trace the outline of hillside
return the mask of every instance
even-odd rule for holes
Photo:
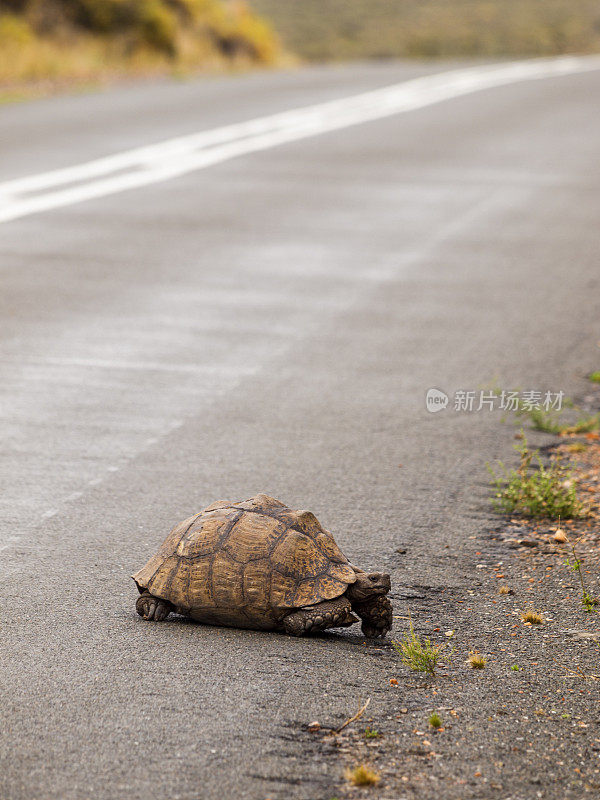
[[[326,60],[380,57],[424,57],[549,55],[570,52],[600,52],[600,3],[596,0],[253,0],[253,7],[271,20],[287,45],[292,51],[309,60]]]
[[[270,26],[249,9],[245,3],[223,0],[0,0],[0,86],[18,86],[38,82],[84,81],[128,73],[153,73],[218,68],[248,64],[271,64],[280,57],[277,39]]]

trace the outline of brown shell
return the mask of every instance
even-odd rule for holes
[[[156,555],[133,577],[142,592],[145,588],[154,595],[171,602],[183,613],[201,621],[217,624],[266,629],[277,628],[289,610],[339,597],[356,578],[354,571],[328,531],[324,530],[311,512],[293,510],[265,494],[238,503],[218,502],[176,526],[171,532]]]

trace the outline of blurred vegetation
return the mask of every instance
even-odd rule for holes
[[[576,52],[600,52],[600,0],[253,0],[253,7],[272,21],[287,47],[305,59],[318,60],[388,57],[415,57],[426,58],[464,56],[476,57],[532,55],[537,56]]]
[[[91,81],[125,72],[151,73],[169,71],[186,71],[252,64],[272,64],[280,58],[280,50],[277,39],[270,26],[241,1],[233,0],[0,0],[0,83],[6,87],[24,85],[33,82]]]

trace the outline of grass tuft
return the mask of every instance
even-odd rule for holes
[[[433,729],[437,730],[442,727],[442,717],[436,712],[430,713],[430,715],[428,720],[429,724]]]
[[[589,376],[589,380],[595,383],[599,383],[600,385],[600,371],[592,372]]]
[[[586,444],[582,442],[575,442],[565,446],[569,453],[575,454],[579,454],[584,452],[589,448]]]
[[[421,640],[419,636],[415,633],[412,621],[410,619],[410,633],[404,635],[403,639],[399,642],[393,641],[391,643],[394,648],[401,656],[402,663],[415,671],[428,673],[434,675],[436,666],[440,658],[441,646],[433,645],[429,639]]]
[[[362,764],[352,768],[348,768],[345,773],[347,780],[355,786],[374,786],[378,784],[380,780],[380,776],[376,772],[366,765]]]
[[[468,659],[468,663],[472,669],[478,669],[480,670],[485,668],[487,660],[484,656],[477,652],[471,652]]]
[[[558,435],[564,430],[558,420],[558,416],[550,412],[535,408],[528,410],[521,410],[517,412],[518,416],[524,416],[528,417],[534,430],[551,434]]]
[[[583,515],[583,509],[577,495],[576,485],[571,472],[563,467],[558,460],[552,461],[549,466],[544,466],[538,452],[530,450],[526,438],[521,430],[522,440],[514,446],[521,458],[517,469],[508,470],[503,463],[499,462],[499,475],[489,464],[488,467],[496,492],[492,502],[497,510],[508,513],[518,512],[530,517],[567,518],[577,517]]]
[[[600,414],[596,414],[594,415],[586,415],[581,417],[572,425],[562,427],[560,433],[565,435],[570,434],[574,435],[588,433],[596,431],[600,428]]]
[[[500,595],[508,595],[513,593],[512,589],[506,585],[503,585],[499,587],[498,592]]]
[[[378,730],[373,728],[367,727],[364,732],[364,738],[369,739],[371,739],[380,738],[381,734]]]
[[[544,623],[544,618],[542,614],[536,611],[528,610],[522,614],[521,618],[524,623],[529,623],[533,625],[540,625]]]
[[[556,542],[560,544],[565,543],[569,540],[565,532],[562,528],[558,527],[554,534],[552,538]]]
[[[529,403],[518,397],[517,407],[512,409],[517,419],[528,420],[534,430],[558,436],[582,434],[600,430],[600,413],[593,415],[586,414],[569,398],[564,398],[562,408],[556,410]],[[579,413],[578,417],[570,423],[560,421],[565,409],[569,409],[572,421],[573,415]],[[499,395],[499,390],[495,388],[495,394]]]

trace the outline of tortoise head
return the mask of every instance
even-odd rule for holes
[[[356,581],[348,586],[347,595],[351,602],[361,602],[376,596],[387,594],[391,588],[390,574],[375,572],[370,573],[362,572],[356,572]]]

